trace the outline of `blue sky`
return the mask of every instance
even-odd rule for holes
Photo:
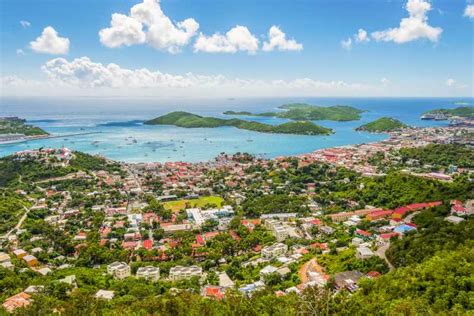
[[[363,0],[287,1],[247,0],[235,1],[213,0],[149,0],[146,14],[162,10],[160,20],[151,24],[131,13],[131,8],[140,4],[141,0],[28,0],[2,0],[1,5],[1,95],[52,95],[59,94],[82,95],[132,95],[239,96],[307,95],[354,96],[473,96],[474,10],[467,10],[472,4],[464,0],[413,0],[405,1]],[[264,51],[265,42],[270,43],[269,29],[274,25],[279,32],[272,50]],[[126,21],[114,28],[110,26],[113,13],[121,14]],[[55,33],[50,40],[40,37],[48,25]],[[128,27],[132,23],[143,30],[138,36]],[[178,22],[193,19],[188,29],[179,26]],[[173,28],[160,27],[162,20],[168,18]],[[232,40],[224,34],[239,25]],[[368,35],[357,41],[356,35],[361,28]],[[99,31],[110,28],[107,37],[99,37]],[[400,26],[402,19],[408,19],[406,29]],[[106,67],[113,62],[119,70]],[[171,37],[171,45],[161,42]],[[135,72],[143,67],[148,73]],[[196,42],[202,43],[198,52]],[[151,25],[157,27],[152,33]]]

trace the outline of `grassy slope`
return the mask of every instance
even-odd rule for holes
[[[152,125],[173,125],[186,128],[212,128],[224,126],[231,126],[242,129],[260,132],[271,133],[295,134],[306,135],[331,134],[333,130],[319,126],[311,122],[290,122],[275,126],[261,123],[236,119],[232,119],[228,120],[224,119],[209,117],[204,117],[190,113],[184,112],[172,112],[167,114],[145,122],[145,124]]]
[[[218,206],[216,207],[221,207],[222,205],[223,200],[221,197],[217,196],[204,196],[206,197],[201,197],[197,199],[183,200],[164,202],[163,205],[166,209],[170,209],[174,212],[176,212],[182,209],[186,208],[186,203],[189,203],[191,207],[199,207],[201,208],[207,204],[214,204]]]
[[[360,131],[377,132],[386,132],[395,130],[400,128],[407,127],[407,125],[406,125],[400,121],[392,118],[387,117],[383,117],[376,120],[358,127],[356,130]]]

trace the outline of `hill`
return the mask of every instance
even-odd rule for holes
[[[293,134],[304,135],[324,135],[331,134],[333,130],[319,126],[311,122],[290,122],[278,125],[272,125],[237,119],[229,119],[229,120],[211,117],[204,117],[186,112],[178,111],[176,112],[172,112],[148,121],[145,121],[144,124],[151,125],[172,125],[187,128],[213,128],[225,126],[232,126],[241,129],[267,133]]]
[[[458,107],[454,109],[438,109],[430,111],[423,113],[424,116],[428,116],[432,115],[441,114],[448,116],[448,117],[455,116],[470,118],[474,118],[474,107],[472,106],[461,106],[463,107]]]
[[[357,131],[364,131],[376,133],[387,132],[395,130],[406,127],[408,126],[396,119],[391,118],[387,117],[383,117],[376,120],[356,128]]]
[[[321,120],[344,121],[360,120],[360,115],[363,111],[353,107],[340,105],[324,107],[320,106],[311,105],[304,103],[293,103],[291,104],[285,104],[278,107],[280,109],[286,110],[281,112],[273,112],[257,113],[228,111],[223,113],[227,115],[247,115],[284,118],[294,120]]]
[[[23,134],[26,136],[35,136],[50,135],[45,131],[38,127],[26,124],[25,125],[25,120],[21,119],[13,118],[0,118],[0,134]]]

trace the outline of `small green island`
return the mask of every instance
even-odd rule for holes
[[[437,109],[426,112],[421,116],[421,119],[428,120],[445,120],[449,119],[454,116],[459,117],[465,118],[474,119],[474,106],[462,106],[452,109]]]
[[[226,111],[222,114],[229,115],[261,116],[266,117],[275,117],[296,120],[321,120],[344,121],[360,120],[360,115],[363,111],[350,106],[338,105],[325,107],[321,106],[312,105],[304,103],[293,103],[289,104],[285,104],[278,107],[278,108],[286,111],[276,112],[253,113],[245,111]]]
[[[191,113],[180,111],[175,111],[145,122],[143,123],[147,125],[172,125],[185,128],[212,128],[229,126],[252,131],[267,133],[289,134],[306,135],[328,135],[333,133],[332,129],[327,128],[320,126],[308,121],[298,121],[285,123],[278,125],[272,125],[238,119],[225,119],[210,117],[204,117]]]
[[[38,127],[26,124],[26,120],[16,117],[0,117],[0,134],[7,135],[12,134],[28,136],[46,136],[50,134]]]
[[[356,128],[357,131],[364,131],[374,133],[379,133],[388,132],[403,128],[408,127],[407,125],[396,119],[391,118],[387,117],[383,117],[376,120]]]

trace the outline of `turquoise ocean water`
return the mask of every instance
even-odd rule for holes
[[[0,116],[13,115],[25,118],[32,124],[39,126],[53,135],[65,135],[79,133],[92,133],[85,135],[60,137],[26,142],[0,145],[0,156],[5,156],[18,151],[43,147],[65,147],[93,154],[100,154],[112,159],[129,162],[178,161],[194,162],[211,160],[222,152],[230,153],[245,152],[270,158],[282,155],[294,155],[329,147],[378,141],[387,138],[383,133],[379,135],[354,131],[357,126],[383,116],[394,117],[412,126],[445,126],[448,122],[424,121],[418,119],[423,112],[438,108],[455,108],[458,101],[474,104],[473,98],[308,98],[193,100],[174,100],[94,98],[70,98],[66,99],[48,98],[1,98],[0,103]],[[310,136],[266,134],[236,129],[232,127],[188,129],[171,126],[147,126],[142,124],[143,120],[150,119],[171,111],[181,110],[203,115],[226,117],[221,114],[226,110],[243,110],[255,112],[274,111],[278,105],[292,102],[305,102],[317,105],[349,105],[365,110],[360,121],[342,122],[316,121],[317,124],[334,129],[335,134],[328,136]],[[286,120],[272,118],[240,117],[242,118],[272,124],[284,123]]]

